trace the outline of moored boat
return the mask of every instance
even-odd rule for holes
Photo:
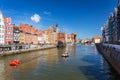
[[[64,57],[68,57],[69,56],[68,53],[65,53],[60,56]]]

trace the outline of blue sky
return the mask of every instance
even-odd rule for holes
[[[69,33],[76,32],[77,34],[77,38],[83,39],[88,38],[92,38],[92,37],[97,35],[101,35],[101,27],[106,21],[111,11],[112,12],[113,12],[115,7],[117,7],[117,4],[118,0],[0,0],[0,9],[3,13],[5,18],[6,17],[10,16],[12,18],[12,22],[17,25],[18,25],[21,23],[23,23],[33,25],[37,28],[40,29],[46,29],[51,25],[55,25],[57,22],[59,26],[59,29],[65,31],[65,32],[71,34]]]

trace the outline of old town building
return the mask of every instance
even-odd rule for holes
[[[5,27],[3,15],[1,11],[0,12],[0,44],[3,44],[1,45],[5,44],[5,39],[4,41],[5,37]]]
[[[56,23],[56,27],[52,26],[51,25],[48,29],[48,40],[50,44],[57,44],[58,38],[57,39],[58,33],[58,25]]]
[[[100,43],[101,41],[101,37],[99,36],[94,36],[92,40],[93,40],[94,43]]]
[[[72,43],[71,36],[70,34],[66,34],[66,42],[67,44],[71,44]]]
[[[60,47],[62,47],[66,45],[66,34],[63,32],[59,32],[58,35],[58,42],[57,46]]]
[[[20,32],[18,27],[14,25],[13,32],[13,43],[17,44],[18,42],[19,44],[20,36]]]
[[[38,43],[39,45],[44,44],[44,34],[41,29],[38,33]]]
[[[13,26],[12,22],[11,17],[6,17],[8,18],[4,18],[5,28],[5,44],[12,44],[13,42]]]
[[[42,34],[43,38],[42,40],[43,44],[50,44],[48,34],[48,30],[42,30]]]
[[[58,26],[57,23],[55,27],[53,26],[48,26],[50,27],[46,30],[40,30],[38,36],[38,43],[41,44],[55,44],[56,46],[58,39]]]
[[[38,44],[38,30],[32,26],[31,26],[27,24],[20,24],[19,28],[20,32],[20,41],[19,39],[20,43],[27,44]]]
[[[76,33],[72,33],[71,36],[71,38],[73,45],[76,41],[76,36],[77,34]]]

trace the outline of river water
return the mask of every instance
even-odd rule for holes
[[[110,65],[106,62],[98,51],[97,51],[95,46],[87,45],[77,45],[75,46],[69,46],[65,48],[61,49],[54,48],[54,49],[43,50],[21,54],[8,56],[4,57],[0,57],[0,80],[119,80],[120,78],[118,75]],[[21,62],[21,64],[15,67],[11,66],[9,66],[9,62],[15,59],[19,59]],[[64,53],[65,50],[67,50],[69,54],[69,57],[65,58],[66,57],[61,57],[61,54]]]

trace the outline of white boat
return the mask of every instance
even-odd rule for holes
[[[68,57],[69,56],[68,53],[65,53],[60,56],[64,57]]]

